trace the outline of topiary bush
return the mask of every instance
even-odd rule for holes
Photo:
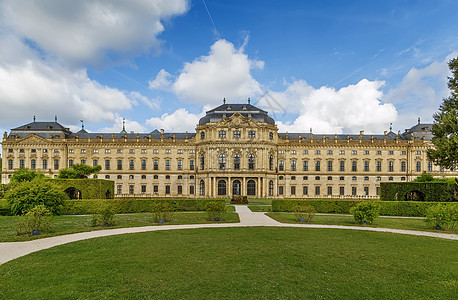
[[[431,228],[436,229],[443,229],[455,231],[458,229],[458,204],[448,205],[442,204],[438,204],[430,207],[426,213],[426,222]]]
[[[170,204],[168,202],[164,201],[154,201],[151,205],[151,211],[153,215],[153,221],[156,223],[163,223],[168,222],[172,220],[172,208]]]
[[[104,202],[100,202],[99,205],[99,209],[98,207],[97,213],[92,215],[91,224],[93,227],[97,226],[110,227],[115,225],[114,218],[115,212],[111,203]]]
[[[38,235],[44,232],[48,231],[51,226],[51,219],[52,213],[43,205],[38,205],[33,208],[23,216],[21,217],[16,225],[16,234],[19,235],[27,234],[30,235],[35,234],[33,235]]]
[[[207,207],[206,209],[210,221],[218,221],[222,220],[222,216],[223,214],[226,210],[225,202],[217,201],[210,201],[207,203]]]
[[[310,206],[305,203],[298,203],[294,208],[294,212],[296,220],[296,222],[307,223],[311,223],[315,214],[315,210]]]
[[[37,178],[30,181],[25,181],[16,185],[6,193],[6,198],[11,208],[12,215],[21,215],[27,212],[36,206],[41,205],[45,206],[51,213],[55,215],[59,214],[62,207],[63,201],[66,197],[65,193],[49,179],[43,179]]]
[[[360,224],[372,224],[374,220],[379,214],[380,209],[380,205],[378,203],[374,202],[363,202],[361,203],[360,203],[355,207],[350,210],[350,211],[354,216],[355,223]]]

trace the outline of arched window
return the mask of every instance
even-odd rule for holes
[[[201,133],[201,139],[204,140],[205,138],[205,133],[203,130]]]
[[[201,180],[200,183],[200,194],[201,196],[205,196],[205,184],[204,180]]]
[[[254,180],[249,180],[247,183],[247,195],[254,196],[252,195],[256,195],[256,184]]]
[[[272,180],[270,180],[269,183],[269,192],[268,190],[269,196],[273,196],[274,185]]]
[[[274,156],[270,155],[269,160],[269,170],[273,171],[273,157]]]
[[[240,156],[239,154],[235,154],[234,157],[234,166],[233,168],[238,170],[239,168],[240,170]]]
[[[241,182],[238,180],[234,180],[233,183],[233,193],[232,191],[233,196],[240,196],[241,194]]]
[[[269,134],[269,139],[272,140],[273,140],[273,134],[271,131]]]
[[[248,169],[254,170],[255,168],[255,158],[254,154],[250,154],[248,157]]]
[[[224,154],[220,154],[219,157],[219,168],[220,170],[224,170],[226,167],[226,155]]]
[[[203,153],[200,158],[200,169],[203,170],[204,170],[205,164],[205,158]]]
[[[219,180],[218,183],[218,195],[226,195],[226,181],[224,180]]]

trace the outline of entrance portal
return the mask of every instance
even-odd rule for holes
[[[232,192],[233,196],[240,196],[241,194],[241,182],[238,180],[234,180],[233,183],[233,190]]]
[[[256,195],[256,184],[254,180],[249,180],[247,183],[247,195],[252,196]]]

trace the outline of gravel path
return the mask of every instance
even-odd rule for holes
[[[262,212],[253,212],[246,206],[237,205],[235,207],[240,219],[240,223],[203,224],[181,225],[172,225],[152,226],[123,228],[100,230],[52,237],[22,242],[8,242],[0,243],[0,265],[9,261],[34,252],[60,245],[77,241],[99,237],[123,234],[154,231],[178,229],[210,228],[233,227],[268,226],[281,227],[321,228],[373,231],[394,233],[441,238],[445,239],[458,240],[458,235],[452,234],[419,231],[395,229],[353,226],[331,225],[299,224],[288,224],[278,222],[268,217]]]

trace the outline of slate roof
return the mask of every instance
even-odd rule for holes
[[[66,128],[60,124],[56,122],[33,122],[26,124],[10,130],[15,131],[66,131],[70,132],[69,128]]]
[[[262,122],[274,125],[275,121],[270,117],[268,116],[267,112],[256,107],[250,104],[224,104],[206,112],[206,115],[199,120],[199,124],[212,123],[217,122],[223,119],[231,116],[235,113],[240,113],[245,117],[249,117],[253,120],[257,122]]]

